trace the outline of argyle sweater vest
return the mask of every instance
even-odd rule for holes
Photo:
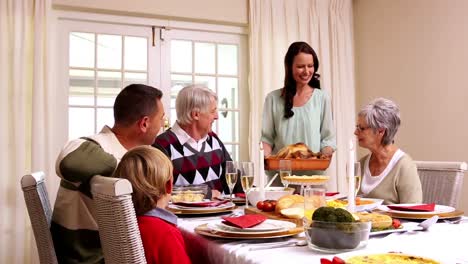
[[[158,136],[153,146],[163,151],[171,159],[174,168],[173,172],[174,182],[174,186],[185,186],[191,184],[201,184],[206,183],[211,189],[215,189],[221,192],[230,193],[225,180],[225,162],[231,158],[224,145],[214,132],[210,132],[200,151],[198,151],[187,144],[182,145],[175,134],[169,129]]]

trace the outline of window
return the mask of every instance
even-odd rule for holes
[[[248,156],[247,139],[247,129],[241,131],[239,127],[248,127],[248,111],[243,110],[241,101],[247,102],[246,59],[246,37],[239,34],[221,33],[174,29],[168,30],[156,27],[154,31],[148,26],[129,26],[104,23],[61,20],[61,45],[67,55],[60,63],[66,71],[61,85],[68,88],[68,134],[70,139],[93,134],[99,132],[104,125],[113,126],[113,114],[112,107],[116,96],[122,88],[132,83],[140,83],[152,85],[162,90],[164,94],[163,103],[171,125],[176,121],[175,101],[178,91],[187,85],[195,83],[205,85],[217,93],[218,99],[219,118],[212,128],[217,133],[235,160],[243,159]]]
[[[197,34],[191,31],[171,30],[167,34],[170,53],[170,67],[167,78],[170,80],[170,113],[169,117],[171,125],[176,121],[175,100],[179,91],[184,87],[191,84],[201,84],[206,86],[215,92],[218,96],[218,103],[219,117],[213,126],[213,130],[221,139],[234,160],[239,160],[240,156],[241,136],[240,137],[241,117],[241,110],[239,102],[239,97],[241,94],[241,87],[247,88],[240,69],[241,60],[240,51],[242,48],[242,39],[238,36],[233,36],[228,34],[212,33]],[[246,118],[243,122],[247,123]]]

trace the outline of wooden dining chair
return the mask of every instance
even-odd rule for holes
[[[137,222],[135,211],[131,197],[132,191],[131,183],[126,179],[98,176],[94,176],[91,181],[91,191],[96,209],[96,217],[99,229],[100,238],[106,264],[147,263],[145,257],[144,250]]]
[[[433,203],[450,206],[458,208],[461,196],[464,174],[467,169],[467,163],[463,162],[452,162],[430,161],[415,161],[422,186],[423,192],[423,203]]]
[[[25,201],[32,227],[34,235],[39,256],[40,263],[45,264],[53,264],[58,263],[50,229],[52,215],[52,211],[45,183],[45,174],[42,172],[36,172],[26,175],[24,175],[21,180],[21,185],[24,195]]]

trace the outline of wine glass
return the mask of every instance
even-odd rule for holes
[[[354,195],[356,198],[360,190],[361,186],[361,181],[362,177],[361,170],[361,166],[360,162],[355,162],[354,164],[354,168],[355,186],[355,191]],[[349,181],[349,179],[347,176],[347,180]],[[348,171],[348,168],[347,169]]]
[[[279,163],[279,173],[281,181],[284,187],[287,188],[289,184],[289,182],[284,178],[290,176],[291,176],[292,171],[291,170],[291,160],[280,160]]]
[[[357,196],[360,190],[361,186],[362,176],[361,163],[359,162],[355,162],[354,166],[355,184],[356,184],[355,191],[355,197]]]
[[[250,190],[253,184],[254,178],[254,163],[252,162],[243,162],[242,161],[240,170],[241,172],[241,184],[246,196],[246,208],[248,208],[248,193]]]
[[[238,170],[239,166],[238,162],[234,161],[227,161],[226,164],[226,181],[230,191],[230,198],[231,204],[233,201],[233,190],[238,178]]]

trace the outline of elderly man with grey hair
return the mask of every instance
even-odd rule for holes
[[[363,108],[358,114],[358,118],[355,133],[360,146],[367,149],[371,152],[360,160],[362,171],[362,179],[360,193],[363,197],[383,199],[385,204],[412,203],[422,203],[422,189],[416,166],[410,156],[405,153],[394,144],[394,138],[400,125],[400,114],[398,106],[392,101],[384,98],[377,98]]]
[[[226,161],[232,160],[223,143],[211,129],[213,122],[218,119],[217,100],[217,95],[205,86],[197,85],[192,85],[184,88],[180,91],[176,99],[176,108],[177,120],[172,127],[158,136],[153,146],[163,151],[171,160],[174,166],[173,174],[175,186],[184,186],[192,184],[202,184],[206,183],[211,190],[208,194],[208,197],[218,197],[223,191],[228,194],[229,190],[225,178],[225,171]],[[239,184],[235,185],[234,192],[241,192],[241,188]]]

